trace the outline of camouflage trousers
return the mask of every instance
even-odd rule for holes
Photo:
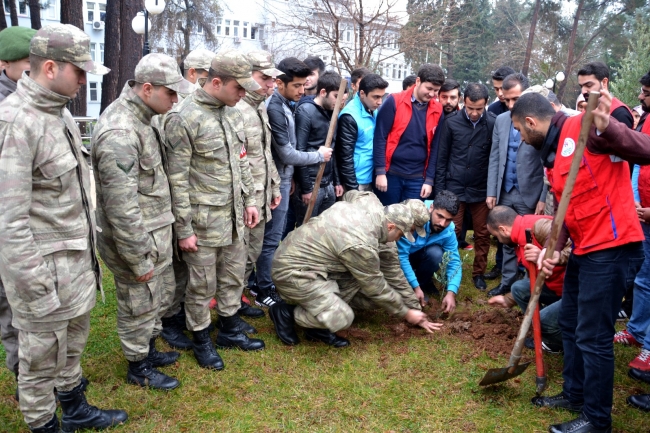
[[[163,314],[162,318],[169,318],[174,316],[180,312],[181,308],[181,303],[184,302],[187,283],[188,281],[188,272],[187,265],[182,257],[178,258],[175,253],[174,255],[172,264],[175,278],[175,289],[172,301],[168,309]]]
[[[170,263],[160,275],[154,275],[147,283],[125,282],[115,279],[117,302],[117,329],[123,351],[127,360],[133,362],[142,360],[148,356],[149,348],[149,340],[158,336],[162,329],[162,316],[169,308],[174,298],[175,286],[174,268]]]
[[[17,374],[19,361],[18,354],[18,337],[19,331],[13,327],[12,322],[13,315],[1,281],[0,279],[0,337],[6,353],[6,365],[9,370]]]
[[[234,236],[233,243],[227,246],[219,247],[209,247],[198,245],[198,252],[184,252],[184,258],[188,266],[189,277],[185,297],[186,324],[189,331],[197,331],[207,328],[211,322],[209,307],[210,300],[215,297],[217,302],[216,310],[219,316],[228,317],[234,316],[241,305],[246,258],[248,251],[246,244]]]
[[[80,359],[88,338],[90,327],[90,312],[64,322],[48,323],[43,323],[43,330],[38,332],[19,330],[19,370],[18,385],[20,397],[20,409],[23,414],[25,422],[32,428],[41,427],[51,420],[56,410],[56,403],[54,393],[54,386],[58,391],[67,392],[79,385],[82,374]]]
[[[260,219],[259,223],[252,229],[246,228],[246,233],[248,244],[248,255],[243,282],[245,287],[257,261],[261,253],[264,239],[266,219]]]

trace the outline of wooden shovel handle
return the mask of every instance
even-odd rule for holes
[[[330,148],[337,122],[341,104],[346,86],[347,86],[347,79],[342,78],[340,83],[339,92],[337,96],[336,103],[329,126],[328,133],[326,138],[325,147]],[[327,162],[321,162],[315,181],[310,201],[302,224],[306,224],[309,220],[313,211],[318,195],[320,185],[324,171]]]
[[[552,258],[565,217],[579,168],[582,160],[590,130],[593,123],[593,110],[597,107],[600,96],[600,92],[590,92],[587,109],[582,120],[579,138],[573,157],[570,169],[560,201],[556,215],[553,220],[550,237],[545,254],[544,259]],[[537,307],[542,287],[546,279],[546,273],[542,270],[538,275],[535,284],[535,290],[529,302],[519,333],[509,360],[509,371],[512,372],[519,363],[524,344],[525,338],[530,326],[534,312]],[[562,150],[562,143],[558,143],[557,153]]]

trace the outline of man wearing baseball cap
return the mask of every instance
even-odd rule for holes
[[[193,334],[193,350],[200,367],[220,370],[225,367],[209,335],[210,316],[209,303],[216,296],[220,328],[215,345],[224,348],[237,347],[248,352],[265,348],[263,340],[249,338],[246,334],[256,332],[254,328],[239,317],[247,251],[245,243],[245,226],[253,229],[259,220],[254,184],[246,154],[246,137],[240,112],[234,106],[249,92],[261,88],[251,76],[251,66],[242,53],[232,50],[222,50],[213,58],[206,84],[176,106],[165,116],[164,124],[169,170],[175,209],[175,230],[178,240],[178,245],[188,266],[189,276],[185,297],[186,326]]]
[[[194,85],[191,90],[190,93],[204,85],[208,75],[210,66],[212,61],[216,55],[214,52],[204,49],[196,49],[191,51],[183,61],[182,66],[184,73],[184,78]],[[190,94],[183,92],[179,94],[179,102],[186,98]]]
[[[294,328],[296,324],[305,328],[305,339],[322,342],[336,348],[348,346],[350,342],[334,333],[349,328],[355,316],[349,303],[354,296],[360,293],[388,312],[422,327],[429,332],[439,329],[441,325],[429,322],[425,313],[407,307],[400,295],[389,286],[380,270],[379,245],[395,241],[403,236],[412,239],[413,218],[408,207],[399,203],[383,208],[368,205],[364,199],[353,202],[339,201],[320,215],[294,230],[284,239],[276,251],[273,261],[272,276],[278,292],[286,302],[276,303],[269,308],[269,315],[275,326],[276,333],[282,342],[289,345],[299,344],[299,339]]]
[[[244,279],[244,285],[249,280],[255,264],[261,252],[266,225],[271,222],[271,211],[278,206],[282,198],[280,191],[280,178],[271,151],[271,135],[265,101],[267,92],[273,88],[274,77],[282,73],[273,66],[270,53],[263,51],[253,51],[248,53],[246,57],[252,68],[252,78],[260,85],[260,89],[246,92],[246,96],[236,105],[242,116],[246,138],[245,147],[255,187],[255,197],[260,218],[260,222],[253,229],[247,229],[247,237],[248,253]],[[251,308],[243,300],[238,314],[253,317],[263,317],[263,311]],[[255,302],[267,307],[274,302],[270,297],[263,299],[261,295]]]
[[[117,298],[117,327],[123,351],[128,362],[127,382],[156,389],[170,390],[179,386],[178,381],[155,369],[174,363],[179,356],[178,352],[161,353],[156,350],[155,341],[162,329],[161,319],[171,303],[174,295],[175,281],[172,263],[172,224],[174,220],[169,182],[163,161],[160,134],[150,123],[154,115],[165,114],[177,101],[177,92],[188,92],[193,86],[182,77],[175,60],[164,54],[154,53],[143,57],[135,68],[135,78],[126,83],[120,95],[102,114],[94,130],[92,140],[92,158],[97,191],[98,248],[101,256],[114,276]]]
[[[95,303],[96,291],[101,288],[101,270],[95,250],[96,227],[91,208],[89,168],[81,154],[82,143],[80,133],[66,105],[86,81],[86,72],[102,75],[110,70],[91,61],[89,37],[73,25],[53,24],[41,28],[32,38],[30,46],[30,75],[24,74],[18,83],[17,90],[0,104],[0,136],[2,140],[0,158],[0,252],[0,271],[14,317],[13,324],[19,331],[19,378],[20,408],[31,432],[59,432],[54,392],[56,386],[63,413],[62,426],[65,432],[83,428],[105,428],[126,421],[128,415],[122,410],[101,410],[86,403],[80,360],[89,334],[90,312]]]

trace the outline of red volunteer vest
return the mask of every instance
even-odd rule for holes
[[[524,254],[525,250],[526,240],[525,229],[532,229],[535,223],[541,219],[552,219],[552,216],[540,215],[525,215],[523,216],[517,216],[512,227],[511,240],[517,244],[516,253],[518,259],[522,264],[526,263]],[[554,270],[552,275],[546,281],[546,286],[559,296],[562,296],[563,283],[566,266],[557,266]],[[542,250],[544,247],[535,237],[533,231],[533,244]]]
[[[617,109],[621,107],[625,107],[630,114],[631,115],[633,114],[628,106],[618,99],[612,96],[612,100],[610,109],[610,113],[612,113]]]
[[[642,207],[650,207],[650,166],[641,166],[640,168],[638,180],[638,190],[641,201]],[[642,127],[641,132],[650,135],[650,117],[647,117]]]
[[[396,110],[392,128],[388,135],[386,145],[386,172],[388,172],[392,156],[396,148],[403,133],[411,120],[412,112],[412,105],[411,98],[413,94],[413,86],[404,91],[393,95],[395,102]],[[427,158],[423,175],[425,177],[431,150],[431,145],[434,133],[442,113],[442,105],[433,97],[428,104],[426,116],[427,150]]]
[[[586,149],[579,169],[564,223],[567,227],[574,244],[574,254],[581,255],[644,240],[644,236],[635,209],[633,193],[629,185],[629,165],[623,159],[613,163],[614,156],[607,154],[595,154]],[[560,134],[552,179],[552,186],[558,200],[562,195],[579,136],[583,114],[566,119]]]

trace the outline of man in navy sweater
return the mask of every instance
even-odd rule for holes
[[[425,64],[418,71],[415,85],[402,92],[390,95],[378,111],[373,143],[375,179],[375,193],[385,206],[409,199],[427,198],[432,192],[436,164],[437,148],[434,142],[434,135],[442,113],[442,107],[436,98],[439,90],[445,80],[444,73],[440,67],[435,65]]]

